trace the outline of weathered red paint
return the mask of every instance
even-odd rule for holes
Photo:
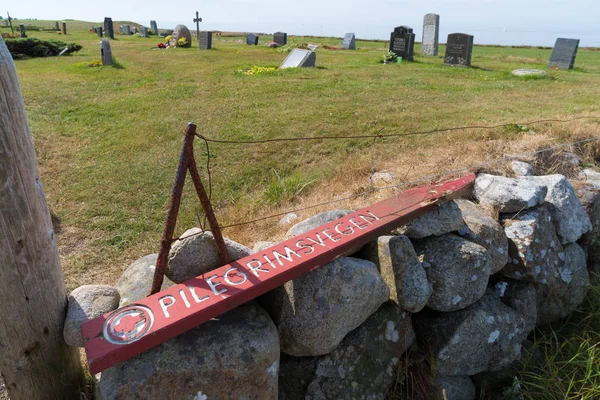
[[[85,323],[82,327],[83,336],[87,339],[85,347],[90,370],[94,374],[141,353],[287,282],[395,228],[451,199],[466,194],[469,190],[476,176],[471,174],[458,179],[405,191],[395,196],[353,213],[269,248],[148,297],[134,304]]]

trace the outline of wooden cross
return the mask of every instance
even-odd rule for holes
[[[200,36],[199,23],[202,22],[202,18],[199,17],[199,13],[200,12],[196,11],[196,18],[192,21],[196,23],[197,28],[196,30],[198,43],[200,40]]]

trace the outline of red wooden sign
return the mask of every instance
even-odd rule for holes
[[[407,190],[393,197],[352,213],[274,246],[219,268],[181,284],[172,287],[108,314],[85,323],[82,328],[90,371],[95,374],[145,351],[275,288],[332,260],[342,254],[382,235],[451,199],[463,195],[469,191],[475,177],[471,174],[458,179],[424,187]]]

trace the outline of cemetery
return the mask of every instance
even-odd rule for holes
[[[477,32],[444,30],[445,14],[425,14],[420,27],[401,20],[385,29],[390,40],[364,40],[359,26],[336,37],[299,36],[282,26],[271,32],[207,30],[204,16],[195,11],[182,25],[166,26],[155,20],[133,22],[98,16],[97,21],[13,20],[0,24],[0,110],[1,198],[0,207],[0,271],[5,323],[0,328],[0,399],[286,399],[486,399],[599,398],[600,280],[600,51],[559,32],[554,47],[482,45]]]

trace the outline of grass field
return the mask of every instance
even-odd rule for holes
[[[100,59],[99,38],[87,31],[94,23],[68,20],[68,36],[50,32],[28,32],[29,37],[52,38],[82,44],[85,49],[70,57],[20,60],[16,63],[50,207],[57,218],[57,232],[68,288],[91,283],[114,283],[123,269],[136,258],[157,252],[182,140],[182,132],[188,120],[198,124],[198,131],[205,137],[229,140],[387,134],[470,125],[489,125],[600,115],[600,51],[581,48],[573,71],[551,71],[548,79],[525,79],[512,77],[510,71],[517,68],[545,68],[550,49],[475,46],[471,69],[445,67],[442,57],[421,57],[419,44],[415,49],[415,62],[386,65],[379,63],[388,43],[357,41],[357,51],[317,50],[317,68],[284,70],[250,77],[235,71],[256,66],[278,67],[286,54],[264,46],[271,39],[263,37],[257,47],[241,44],[243,37],[213,36],[213,50],[201,52],[196,48],[158,50],[158,37],[120,36],[110,44],[120,67],[88,68],[90,62]],[[529,132],[506,128],[459,131],[403,138],[273,143],[258,145],[211,145],[213,202],[221,223],[226,225],[367,190],[372,170],[392,171],[400,182],[525,151],[600,134],[600,118],[569,122],[532,125]],[[287,228],[278,226],[277,218],[224,231],[226,235],[251,247],[256,241],[280,238]],[[196,224],[199,203],[187,184],[177,234]],[[381,190],[374,195],[297,213],[303,218],[323,209],[361,206],[390,193]],[[339,46],[342,39],[330,38],[290,37],[289,42]],[[206,163],[206,152],[201,142],[195,143],[199,167]],[[55,21],[25,21],[28,26],[53,27]]]

